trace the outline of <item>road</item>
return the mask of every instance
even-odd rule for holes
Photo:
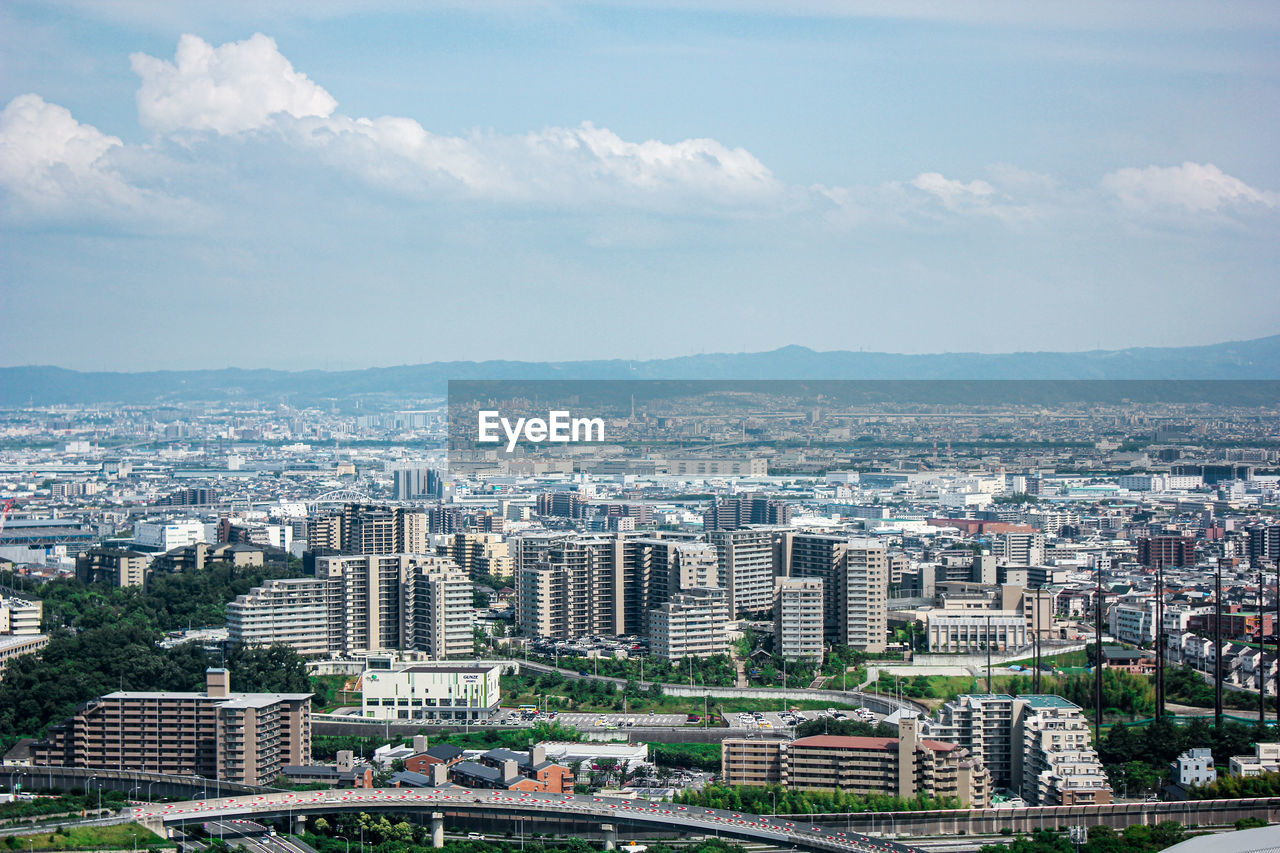
[[[477,817],[498,818],[538,815],[611,825],[624,824],[647,830],[659,830],[731,837],[838,853],[915,853],[914,848],[854,832],[822,827],[784,817],[773,817],[645,800],[614,799],[588,795],[527,793],[499,790],[472,790],[451,786],[428,789],[364,789],[293,792],[141,806],[132,809],[132,817],[149,825],[181,826],[191,822],[234,821],[285,817],[291,820],[304,816],[366,810],[462,813]]]

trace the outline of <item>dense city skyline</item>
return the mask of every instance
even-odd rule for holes
[[[8,3],[1,13],[4,65],[0,80],[0,243],[8,260],[0,364],[51,363],[79,369],[262,367],[334,369],[449,360],[647,358],[805,346],[909,353],[1063,351],[1202,344],[1266,336],[1280,327],[1274,239],[1278,196],[1275,14],[1260,4],[1086,4],[1059,9],[984,2],[946,11],[924,3],[750,3],[330,4],[276,7],[63,3]],[[119,345],[123,327],[146,328]]]

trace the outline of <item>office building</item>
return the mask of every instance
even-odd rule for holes
[[[206,531],[204,523],[196,519],[179,519],[173,520],[139,521],[135,523],[133,540],[133,544],[149,551],[167,552],[177,548],[189,546],[208,541],[209,537]]]
[[[774,635],[776,653],[790,662],[803,659],[821,663],[824,653],[823,630],[823,582],[817,578],[779,578],[776,583],[774,602]]]
[[[270,785],[287,765],[310,764],[310,694],[231,693],[228,673],[224,668],[207,671],[205,692],[113,692],[85,704],[67,721],[52,728],[48,738],[33,745],[33,760],[38,764],[108,770],[133,770],[177,776],[197,776],[252,785]]]

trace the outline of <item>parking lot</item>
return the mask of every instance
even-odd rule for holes
[[[660,726],[667,727],[693,725],[700,725],[688,721],[687,715],[681,714],[630,714],[583,712],[561,712],[554,715],[542,714],[526,719],[517,709],[503,709],[495,719],[499,724],[510,725],[531,725],[536,722],[545,721],[552,721],[577,728],[626,728],[650,726]]]
[[[877,723],[882,717],[864,709],[854,710],[832,710],[823,711],[781,712],[743,712],[726,714],[726,721],[729,727],[746,729],[763,733],[791,734],[795,727],[806,722],[825,719],[839,720],[860,720],[871,723]]]

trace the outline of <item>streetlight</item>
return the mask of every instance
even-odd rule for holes
[[[344,835],[335,835],[334,838],[342,838],[346,843],[346,853],[350,853],[349,848],[349,839]]]

